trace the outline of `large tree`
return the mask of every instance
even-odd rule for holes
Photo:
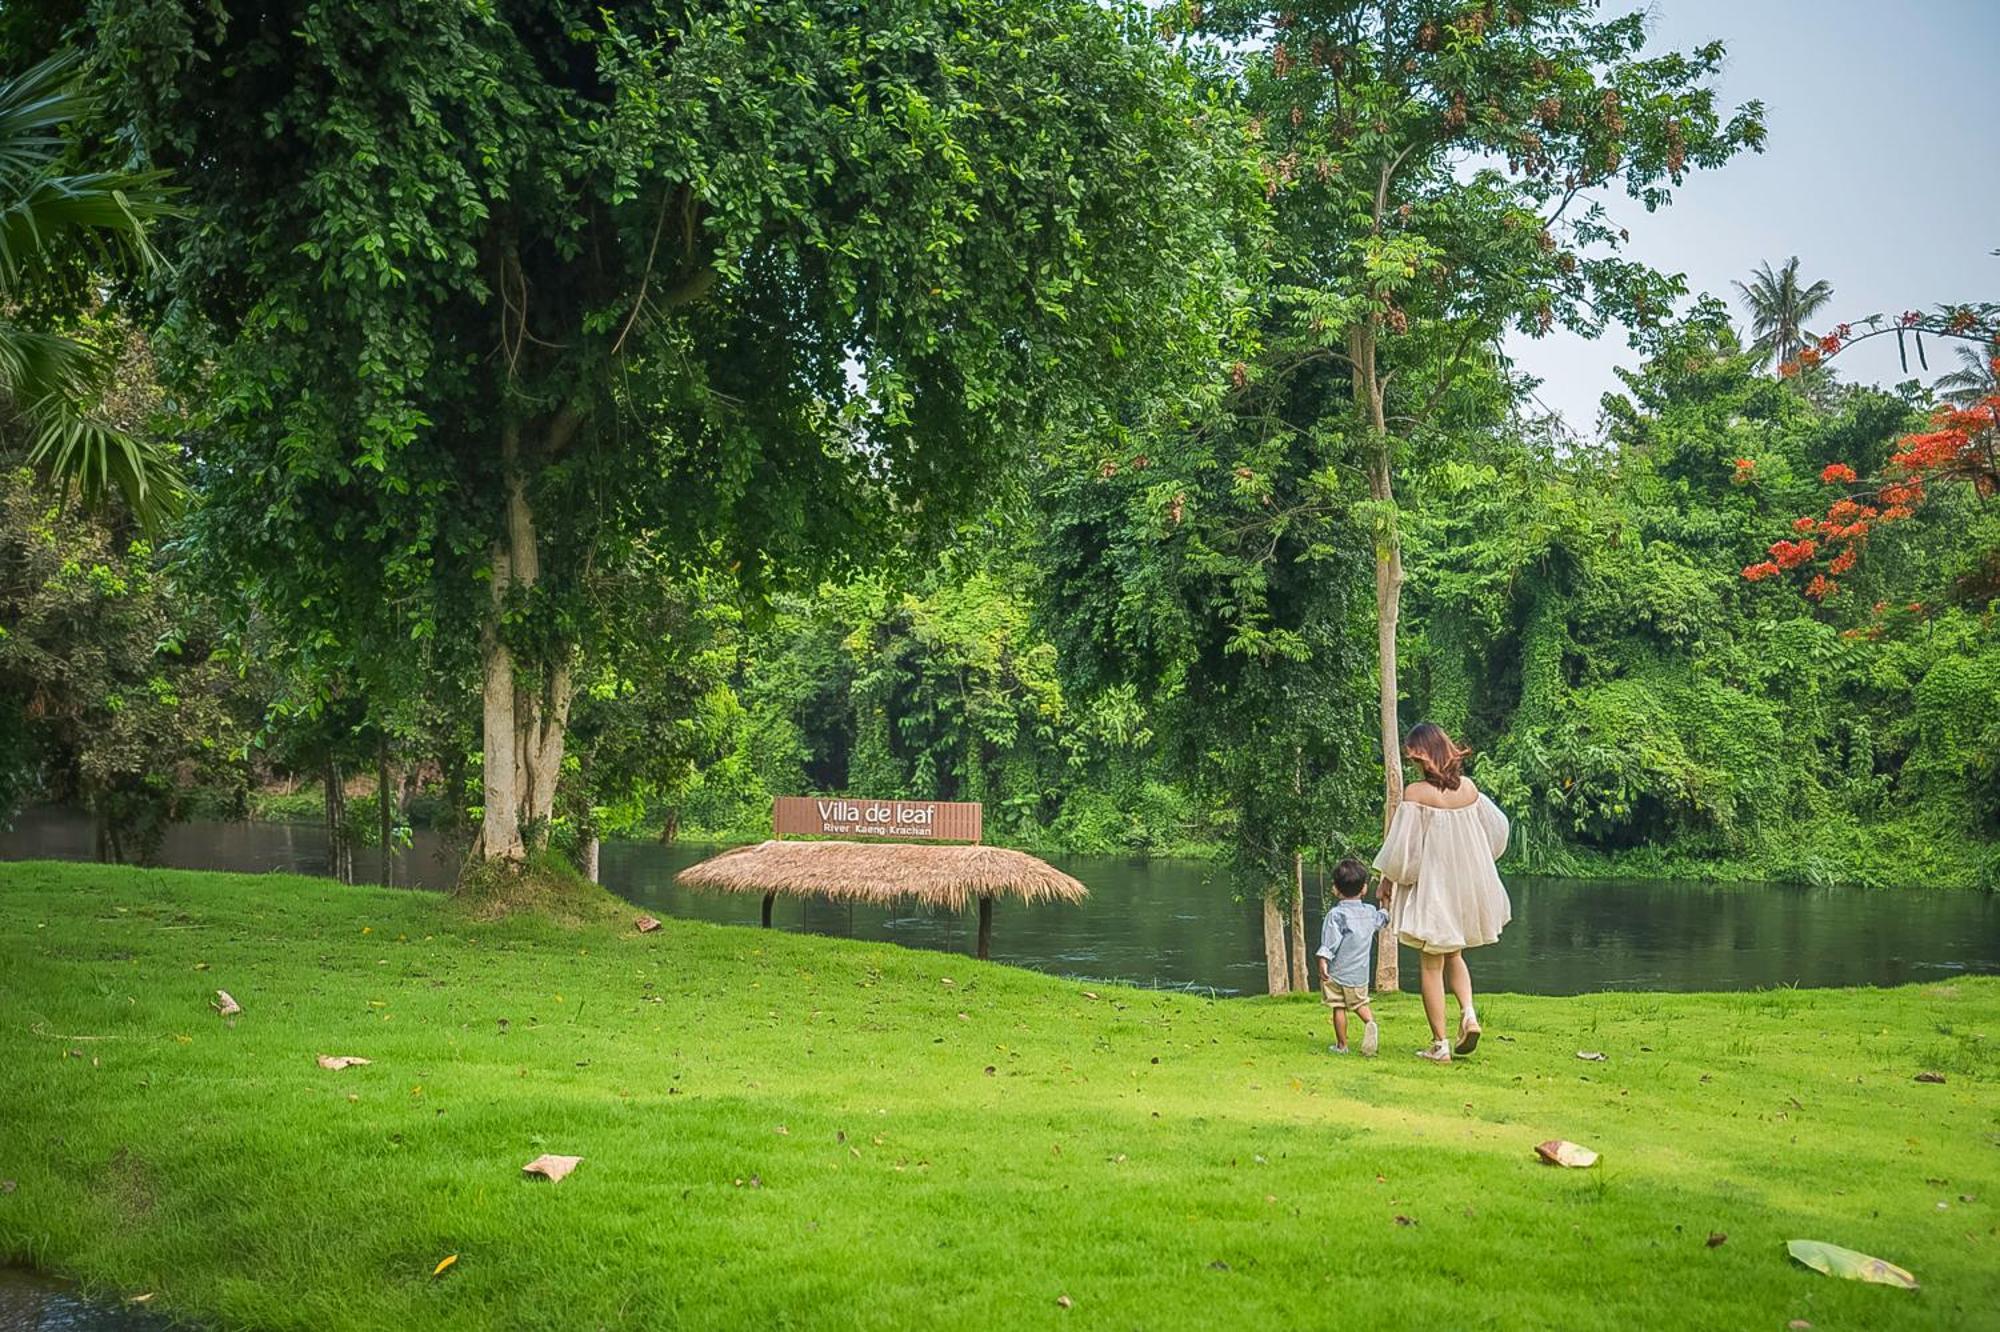
[[[1805,325],[1833,299],[1833,287],[1823,279],[1805,283],[1800,280],[1800,258],[1793,256],[1775,272],[1768,262],[1760,264],[1749,283],[1733,283],[1750,315],[1753,351],[1761,364],[1783,365],[1795,361],[1803,349],[1818,339]]]
[[[196,537],[299,652],[351,662],[415,637],[445,640],[481,687],[485,857],[520,858],[551,817],[574,686],[621,609],[602,593],[642,546],[651,565],[714,563],[763,588],[822,561],[942,528],[1014,450],[1129,385],[1180,383],[1203,358],[1231,256],[1217,216],[1243,179],[1241,141],[1134,16],[1081,0],[840,5],[818,2],[281,5],[99,0],[93,24],[140,141],[159,165],[185,168],[194,220],[183,232],[172,317],[179,367],[202,387],[194,430],[205,497]]]
[[[1619,190],[1647,212],[1662,206],[1690,168],[1716,165],[1763,138],[1759,104],[1720,113],[1711,86],[1723,46],[1647,56],[1644,14],[1600,18],[1595,0],[1331,0],[1276,4],[1229,0],[1210,7],[1174,6],[1168,22],[1221,49],[1258,120],[1268,192],[1277,203],[1278,303],[1293,319],[1249,372],[1245,391],[1331,362],[1351,381],[1327,464],[1352,464],[1366,476],[1374,531],[1379,726],[1386,821],[1402,792],[1397,639],[1403,568],[1396,500],[1396,471],[1435,430],[1467,379],[1490,381],[1497,341],[1511,327],[1537,335],[1559,324],[1597,336],[1615,319],[1640,327],[1668,313],[1683,284],[1620,256],[1626,235],[1606,200]],[[1384,936],[1384,985],[1395,984],[1394,944]]]

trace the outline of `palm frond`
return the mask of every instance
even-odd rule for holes
[[[53,396],[31,406],[29,416],[41,423],[41,430],[29,452],[29,462],[66,486],[74,486],[85,504],[99,508],[115,492],[144,527],[156,528],[181,511],[187,494],[171,449],[156,440],[135,435],[110,423],[73,412],[67,399]]]
[[[80,59],[75,51],[65,51],[43,61],[16,77],[0,80],[0,191],[12,192],[51,167],[63,149],[60,127],[87,115],[94,102],[73,80]]]

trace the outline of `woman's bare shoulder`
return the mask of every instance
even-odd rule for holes
[[[1445,792],[1426,780],[1419,780],[1405,787],[1404,798],[1412,803],[1436,810],[1457,810],[1478,802],[1481,794],[1469,779],[1463,779],[1457,788],[1449,792]]]

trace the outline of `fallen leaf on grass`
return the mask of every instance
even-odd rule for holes
[[[1727,1235],[1723,1232],[1712,1232],[1707,1236],[1706,1246],[1711,1249],[1719,1247],[1727,1241]]]
[[[146,1292],[128,1297],[125,1302],[130,1305],[142,1305],[151,1301],[155,1296],[154,1292]]]
[[[548,1179],[551,1183],[558,1182],[568,1175],[581,1161],[583,1157],[549,1154],[543,1154],[523,1167],[523,1173],[540,1175]]]
[[[1607,1057],[1603,1052],[1578,1050],[1576,1054],[1576,1059],[1593,1062],[1605,1062]]]
[[[1598,1153],[1566,1140],[1550,1140],[1537,1145],[1536,1152],[1545,1162],[1567,1168],[1588,1168],[1595,1165],[1599,1158]]]
[[[0,1180],[0,1195],[10,1195],[14,1193],[18,1186],[17,1181],[10,1179]]]
[[[1942,1084],[1946,1083],[1946,1077],[1941,1073],[1933,1071],[1924,1071],[1916,1074],[1913,1080],[1919,1083],[1936,1084]]]
[[[1095,1000],[1099,999],[1099,995],[1090,991],[1081,991],[1082,997],[1089,1000]]]
[[[1793,1239],[1786,1244],[1791,1257],[1806,1266],[1827,1275],[1870,1283],[1890,1285],[1913,1290],[1918,1288],[1918,1282],[1910,1272],[1884,1260],[1821,1241]]]
[[[458,1255],[452,1254],[443,1258],[435,1267],[432,1274],[434,1278],[441,1275],[458,1261]]]
[[[1803,1319],[1791,1319],[1786,1326],[1789,1332],[1806,1332],[1814,1327],[1810,1321]]]
[[[350,1056],[330,1056],[322,1054],[315,1059],[320,1068],[337,1071],[354,1066],[368,1066],[372,1061],[364,1057]]]
[[[639,933],[647,933],[655,931],[661,928],[661,921],[648,915],[641,915],[635,921],[635,927]]]
[[[218,990],[212,1005],[223,1018],[238,1015],[244,1011],[238,1002],[225,990]]]
[[[1065,1294],[1057,1297],[1056,1303],[1059,1308],[1068,1309],[1073,1306],[1073,1302],[1071,1298]]]
[[[1400,1226],[1408,1227],[1416,1225],[1416,1221],[1412,1218],[1406,1215],[1397,1214],[1394,1218],[1395,1223]]]

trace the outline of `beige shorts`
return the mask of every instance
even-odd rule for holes
[[[1334,984],[1330,979],[1322,981],[1321,989],[1324,1000],[1333,1009],[1354,1010],[1368,1005],[1371,1000],[1366,986],[1348,986]]]

